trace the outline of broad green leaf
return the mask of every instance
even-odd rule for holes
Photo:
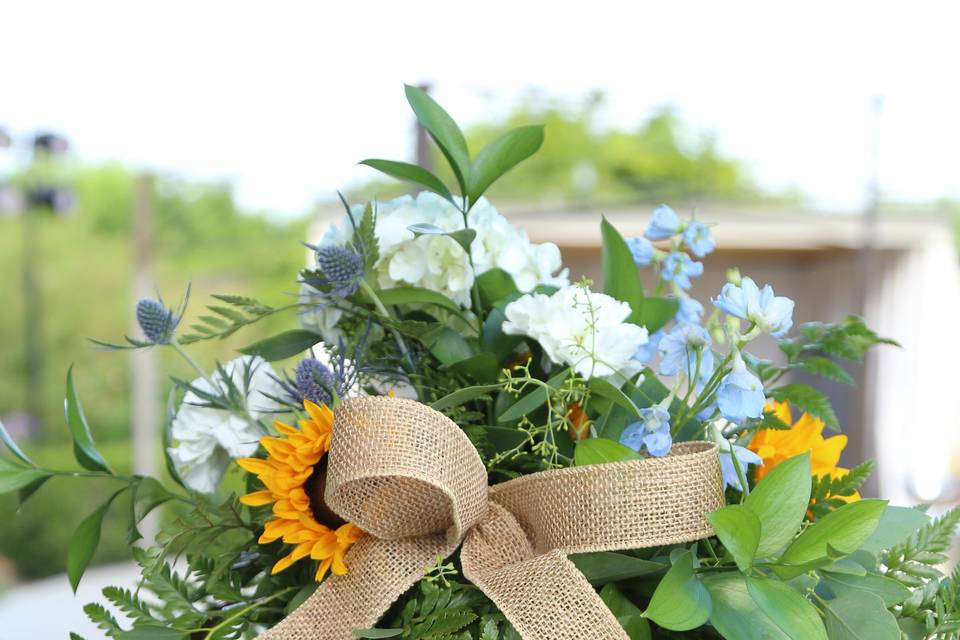
[[[380,159],[367,159],[358,163],[368,166],[394,178],[413,183],[439,195],[449,201],[454,202],[452,195],[440,179],[429,171],[417,165],[403,162]]]
[[[436,225],[427,223],[417,223],[408,226],[408,230],[412,232],[415,236],[428,235],[435,235],[446,236],[452,239],[456,242],[463,248],[465,252],[469,253],[471,244],[476,237],[476,231],[473,229],[465,228],[450,232],[444,230]]]
[[[549,394],[546,388],[537,386],[534,390],[521,397],[517,401],[498,416],[498,422],[511,422],[520,418],[536,410],[547,402]],[[565,381],[569,375],[569,370],[565,369],[551,378],[546,383],[548,387],[555,389],[559,388]]]
[[[74,532],[68,547],[67,566],[68,579],[75,593],[80,581],[98,545],[104,516],[115,498],[128,488],[124,487],[110,496],[105,503],[81,522]]]
[[[318,334],[304,329],[296,329],[283,332],[259,341],[240,349],[240,352],[249,355],[258,355],[264,359],[271,362],[284,359],[301,354],[320,342],[323,338]]]
[[[873,534],[861,548],[872,553],[876,553],[890,548],[902,542],[919,529],[929,523],[930,517],[925,513],[917,509],[888,505]]]
[[[632,323],[641,324],[641,318],[644,295],[643,289],[638,270],[628,246],[618,231],[604,217],[601,223],[602,241],[603,245],[602,254],[602,262],[604,293],[630,305],[632,312],[628,319]]]
[[[603,587],[599,593],[601,598],[620,623],[630,640],[648,640],[652,637],[648,622],[643,617],[640,609],[620,592],[614,584],[610,583]]]
[[[748,592],[761,611],[765,614],[792,640],[827,640],[827,634],[822,621],[815,607],[805,598],[796,591],[784,583],[774,579],[755,577],[747,577]]]
[[[495,354],[487,352],[483,352],[456,362],[449,366],[450,369],[478,383],[483,384],[493,383],[497,379],[500,372],[499,362]]]
[[[640,417],[640,413],[639,409],[627,395],[620,389],[608,381],[601,378],[592,378],[589,383],[589,387],[594,394],[607,399],[623,408],[630,414],[631,418],[636,418]]]
[[[112,474],[111,470],[97,450],[81,406],[74,383],[72,373],[73,367],[72,364],[68,370],[66,385],[65,416],[72,435],[74,447],[74,455],[80,465],[91,471],[101,471]]]
[[[513,353],[514,349],[523,341],[523,337],[518,335],[508,335],[503,333],[502,326],[505,319],[504,310],[494,307],[483,322],[481,333],[481,346],[484,351],[488,351],[496,355],[499,363],[505,363]]]
[[[470,401],[489,394],[494,391],[500,388],[500,385],[493,384],[487,385],[480,385],[462,388],[455,391],[437,400],[429,405],[434,409],[440,411],[450,408],[456,407]]]
[[[0,494],[10,493],[24,488],[34,483],[48,479],[52,475],[43,470],[34,468],[25,468],[7,463],[7,465],[0,466]]]
[[[810,454],[804,453],[781,462],[766,475],[745,500],[744,504],[759,518],[761,525],[761,533],[755,556],[759,558],[769,557],[787,545],[794,537],[803,520],[809,503],[811,488],[811,477]]]
[[[896,580],[876,574],[866,574],[861,576],[846,574],[839,574],[821,570],[821,575],[824,581],[838,597],[854,591],[863,591],[875,594],[883,600],[884,606],[891,607],[904,602],[912,593],[909,589]]]
[[[887,610],[882,599],[877,595],[860,591],[849,593],[824,603],[826,629],[830,640],[900,640],[900,630],[894,615]]]
[[[494,268],[486,271],[477,276],[476,282],[480,292],[482,303],[488,307],[499,301],[519,293],[518,289],[512,276],[501,268]]]
[[[471,357],[474,355],[474,351],[464,337],[459,333],[448,327],[444,327],[431,342],[428,347],[431,352],[443,365],[448,366]]]
[[[36,465],[19,447],[6,429],[0,420],[0,439],[14,455],[26,464],[32,467],[36,467]]]
[[[789,636],[765,613],[761,610],[748,591],[745,577],[737,571],[704,574],[701,579],[711,597],[712,607],[709,621],[725,640],[791,640]]]
[[[642,458],[636,451],[618,442],[602,438],[587,438],[577,442],[574,455],[574,465],[579,466],[617,462]]]
[[[886,500],[861,500],[856,502],[847,504],[828,514],[805,530],[787,549],[779,559],[779,563],[786,565],[805,565],[826,561],[829,557],[827,546],[829,545],[840,552],[849,554],[858,549],[867,541],[876,528],[886,506]]]
[[[663,327],[676,316],[679,306],[679,300],[672,298],[660,298],[648,297],[643,300],[640,310],[638,324],[647,328],[648,332],[652,334]]]
[[[467,194],[467,184],[470,174],[470,161],[467,143],[461,130],[450,115],[422,89],[409,85],[405,85],[406,97],[418,120],[431,136],[449,163],[463,194]]]
[[[632,578],[659,573],[667,570],[667,565],[614,552],[591,552],[572,555],[568,557],[591,583],[598,586],[611,582],[626,580]]]
[[[128,528],[128,543],[131,544],[142,537],[136,527],[149,513],[162,504],[177,497],[176,495],[166,490],[160,482],[154,478],[147,476],[136,478],[136,482],[132,484],[132,492],[130,504],[130,520]]]
[[[384,305],[426,304],[438,306],[459,314],[461,310],[458,304],[442,294],[432,290],[414,287],[396,287],[378,291],[377,296]]]
[[[512,168],[535,153],[541,147],[544,137],[543,126],[536,125],[522,127],[508,131],[485,146],[477,155],[470,170],[467,191],[471,205],[475,203],[491,184]]]
[[[403,632],[403,628],[396,628],[394,629],[358,629],[353,631],[353,635],[358,638],[369,639],[374,639],[398,637],[401,636]]]
[[[53,476],[44,476],[33,481],[18,490],[18,499],[21,506],[48,481]]]
[[[744,505],[730,505],[707,515],[707,518],[713,527],[717,536],[734,559],[739,569],[746,574],[753,562],[761,535],[761,523],[759,519],[751,509]]]
[[[783,385],[770,391],[770,395],[777,401],[787,401],[799,410],[822,420],[826,426],[836,431],[840,430],[838,419],[828,397],[822,392],[808,385],[797,383]]]
[[[475,425],[465,429],[475,429],[483,434],[486,439],[493,447],[496,451],[504,451],[512,449],[522,444],[528,440],[529,436],[524,432],[514,428],[479,425]]]
[[[685,551],[675,556],[671,567],[656,588],[644,616],[664,628],[675,631],[686,631],[703,625],[710,617],[711,609],[711,596],[694,572],[693,557],[691,551]]]

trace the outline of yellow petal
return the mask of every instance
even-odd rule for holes
[[[330,567],[332,563],[332,557],[324,560],[319,564],[317,571],[315,575],[315,579],[318,583],[323,579]]]
[[[275,574],[280,572],[284,570],[293,564],[296,560],[293,553],[291,553],[276,562],[271,571],[271,574]]]
[[[266,460],[255,458],[239,458],[235,460],[239,466],[247,471],[256,474],[272,473],[274,469]]]
[[[337,540],[335,535],[327,535],[319,538],[314,544],[311,550],[310,557],[316,560],[330,558],[336,552],[337,546]]]
[[[240,497],[240,503],[250,506],[262,506],[275,501],[274,497],[271,491],[265,490],[257,491]]]
[[[331,566],[332,572],[336,575],[343,575],[347,573],[347,568],[343,561],[343,553],[339,548],[333,557],[333,561]]]
[[[278,432],[287,436],[294,436],[300,434],[299,430],[292,426],[278,420],[273,423],[274,427]]]

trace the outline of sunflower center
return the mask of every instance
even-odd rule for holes
[[[304,489],[310,501],[310,508],[315,521],[334,530],[346,522],[329,508],[323,498],[326,486],[327,470],[327,459],[325,455],[314,467],[312,473],[304,484]]]

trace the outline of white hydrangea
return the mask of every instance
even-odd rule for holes
[[[625,321],[631,312],[629,305],[604,294],[593,292],[583,285],[565,286],[551,295],[527,294],[506,306],[503,333],[527,336],[536,340],[553,363],[568,365],[585,378],[600,377],[619,383],[640,371],[644,366],[632,357],[639,347],[649,340],[647,329]]]
[[[468,214],[469,227],[478,233],[470,248],[474,264],[471,269],[470,257],[457,242],[447,236],[425,235],[415,238],[409,227],[414,224],[431,224],[449,233],[464,228],[463,216],[451,203],[431,192],[422,192],[415,197],[405,196],[378,205],[375,231],[380,256],[376,266],[378,281],[381,289],[406,285],[426,288],[440,292],[465,307],[470,305],[470,292],[476,276],[492,268],[501,268],[512,276],[520,291],[529,292],[542,283],[559,287],[568,284],[567,270],[562,268],[560,252],[556,245],[549,243],[538,245],[532,244],[524,231],[515,229],[485,198],[481,198]],[[320,244],[344,244],[352,238],[352,227],[348,219],[340,226],[331,226]]]
[[[324,342],[329,345],[336,345],[340,339],[345,336],[344,332],[337,326],[344,312],[335,306],[315,289],[305,283],[301,284],[298,302],[300,303],[299,319],[301,326],[322,336]]]
[[[186,393],[172,423],[171,434],[176,443],[168,452],[180,476],[189,488],[202,493],[214,492],[232,459],[250,456],[257,450],[259,438],[264,435],[258,420],[267,417],[280,409],[280,405],[263,394],[280,397],[283,392],[270,365],[260,357],[242,356],[223,365],[223,369],[237,389],[245,393],[246,415],[202,405],[205,401],[190,390]],[[219,371],[208,378],[197,378],[191,384],[202,392],[225,394],[227,388]],[[245,374],[249,371],[249,381],[245,383]]]

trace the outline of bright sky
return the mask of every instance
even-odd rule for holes
[[[819,206],[853,210],[863,203],[874,135],[873,95],[886,98],[879,129],[879,173],[886,195],[910,201],[960,196],[960,91],[956,42],[960,6],[952,2],[811,1],[793,4],[764,1],[645,2],[592,0],[586,3],[487,0],[483,2],[262,2],[89,0],[85,2],[34,0],[4,3],[0,41],[0,122],[21,136],[43,126],[65,133],[83,160],[117,159],[137,166],[233,180],[243,204],[285,212],[303,211],[315,200],[368,174],[354,163],[368,156],[402,159],[411,155],[411,123],[400,83],[428,80],[435,85],[435,97],[462,123],[505,110],[525,87],[538,87],[550,94],[575,98],[594,88],[608,93],[607,121],[628,127],[644,119],[658,104],[673,103],[694,126],[714,130],[724,151],[747,160],[760,183],[771,188],[797,185]]]

